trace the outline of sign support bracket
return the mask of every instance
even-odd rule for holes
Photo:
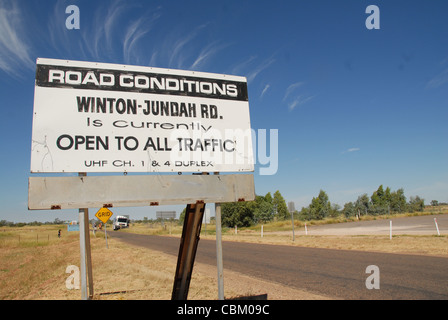
[[[172,300],[185,300],[187,299],[194,262],[198,244],[199,243],[202,221],[206,203],[197,201],[196,204],[187,204],[180,245],[176,270],[172,294]]]

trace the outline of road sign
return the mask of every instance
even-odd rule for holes
[[[254,166],[246,77],[179,70],[111,64],[37,58],[31,156],[31,173],[52,172],[220,172],[253,172]]]
[[[77,223],[76,225],[68,224],[67,227],[67,231],[80,231],[79,225]]]
[[[105,224],[113,214],[107,207],[126,206],[156,206],[168,204],[188,204],[187,208],[193,208],[194,220],[186,219],[188,232],[200,232],[201,211],[207,202],[252,201],[255,197],[253,174],[239,174],[254,171],[254,162],[246,77],[179,70],[38,58],[36,69],[30,173],[47,173],[78,172],[78,177],[29,177],[29,210],[79,208],[82,298],[86,297],[87,272],[89,280],[89,295],[93,296],[93,285],[90,254],[90,239],[88,225],[88,207],[103,207],[94,215]],[[153,172],[155,176],[109,176],[87,177],[87,172]],[[198,238],[193,242],[186,241],[188,259],[179,253],[179,261],[188,260],[193,267]],[[215,173],[216,175],[185,176],[159,175],[165,172],[190,172]],[[238,175],[217,175],[218,172],[238,172]],[[190,280],[192,268],[181,274]],[[218,258],[218,270],[222,270],[222,258]],[[216,246],[221,247],[221,235]]]
[[[288,211],[290,212],[294,212],[295,210],[295,206],[294,202],[288,202]]]
[[[156,218],[159,219],[175,219],[176,217],[176,211],[156,211]]]
[[[104,223],[106,223],[113,214],[108,208],[104,208],[99,209],[95,216]]]

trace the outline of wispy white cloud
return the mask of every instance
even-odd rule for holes
[[[186,57],[184,53],[188,44],[194,40],[198,36],[199,32],[207,26],[207,24],[203,24],[195,28],[189,33],[181,36],[177,35],[173,43],[171,39],[168,42],[165,47],[167,52],[171,51],[169,62],[170,67],[182,68],[184,65]]]
[[[223,44],[219,45],[216,41],[211,43],[201,50],[201,51],[198,56],[190,67],[189,69],[199,70],[211,57],[221,50],[228,46],[229,45]]]
[[[292,92],[304,84],[304,82],[298,82],[294,83],[289,86],[288,87],[285,92],[283,99],[284,102]]]
[[[292,101],[288,103],[288,107],[290,111],[294,110],[295,108],[304,104],[308,102],[314,98],[314,96],[310,96],[298,95]]]
[[[115,0],[106,4],[98,6],[93,14],[93,18],[82,20],[85,21],[81,27],[82,41],[79,45],[79,49],[83,52],[87,59],[101,60],[108,59],[118,60],[117,53],[122,52],[123,62],[127,64],[146,64],[148,60],[144,61],[141,49],[146,37],[153,29],[161,15],[160,10],[160,6],[155,9],[149,10],[142,10],[141,4],[133,4],[120,0]],[[130,14],[134,17],[131,21],[125,17]],[[154,53],[151,60],[155,59]],[[81,17],[83,13],[81,9]]]
[[[312,100],[315,96],[313,95],[309,95],[302,93],[297,89],[300,88],[306,83],[302,82],[295,82],[288,86],[283,97],[282,101],[287,103],[289,111],[290,110],[291,111],[300,106]]]
[[[16,1],[0,1],[0,8],[0,69],[12,75],[17,76],[17,71],[22,69],[23,67],[27,68],[34,69],[34,61],[33,61],[30,47],[26,44],[27,40],[23,31],[24,20],[19,7]]]
[[[266,84],[264,88],[261,93],[260,98],[263,98],[264,95],[270,87],[270,84]]]
[[[148,65],[151,66],[155,66],[156,64],[157,59],[158,55],[158,51],[156,50],[154,50],[152,54]]]
[[[355,152],[360,150],[360,148],[356,147],[352,147],[354,148],[350,148],[342,152],[342,154],[347,153]]]
[[[123,55],[126,63],[132,63],[131,55],[134,54],[136,57],[138,50],[137,52],[138,43],[145,35],[151,31],[152,26],[157,20],[161,15],[158,13],[154,13],[151,18],[143,17],[138,19],[128,27],[126,33],[124,37],[123,46]]]
[[[266,69],[275,62],[275,59],[271,58],[268,58],[270,59],[265,60],[260,64],[250,71],[247,75],[247,79],[248,83],[252,82],[262,71]]]
[[[241,75],[246,68],[258,57],[254,56],[250,56],[249,58],[240,63],[233,67],[231,73],[235,75]]]
[[[149,29],[145,29],[141,28],[142,23],[143,19],[141,18],[140,18],[133,23],[128,27],[124,38],[123,47],[123,55],[126,63],[129,63],[131,54],[132,53],[134,52],[134,48],[139,39],[148,32],[149,32]]]
[[[252,82],[260,73],[272,65],[276,60],[273,58],[268,58],[257,64],[258,56],[250,56],[250,57],[233,67],[231,73],[237,75],[246,76],[248,83]]]
[[[125,12],[126,8],[126,4],[122,2],[117,0],[117,1],[112,2],[112,4],[108,5],[108,12],[105,16],[106,18],[104,22],[104,29],[103,29],[106,40],[107,43],[110,44],[113,38],[114,34],[114,29],[117,27],[117,23],[121,15]],[[100,10],[97,11],[97,17],[101,14]]]
[[[119,25],[120,16],[124,13],[125,7],[118,1],[114,1],[105,6],[100,6],[93,14],[93,19],[86,21],[81,19],[81,28],[80,26],[83,41],[80,45],[80,48],[85,48],[84,53],[88,59],[102,60],[110,53],[113,51],[112,46],[116,35],[115,31],[118,25],[122,31],[123,27],[123,24]],[[55,15],[54,14],[56,20],[61,14]],[[81,11],[81,18],[83,15],[83,11]]]
[[[52,48],[60,54],[59,49],[66,49],[68,44],[68,40],[64,33],[66,31],[65,24],[65,11],[66,5],[63,1],[59,0],[54,6],[52,15],[48,22],[47,26],[49,39],[48,40]]]

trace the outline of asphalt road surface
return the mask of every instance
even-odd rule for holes
[[[392,221],[392,231],[393,235],[403,234],[412,235],[437,235],[437,230],[434,218],[436,220],[440,235],[444,235],[448,234],[448,214],[442,214],[440,215],[433,215],[395,218],[390,220],[388,219],[380,219],[376,220],[342,223],[322,225],[318,226],[308,226],[307,229],[309,235],[389,235],[390,229],[390,221]],[[301,235],[305,234],[304,228],[300,228],[296,234]]]
[[[279,283],[287,286],[338,299],[448,299],[448,258],[427,256],[380,253],[357,251],[324,249],[277,245],[242,243],[227,241],[223,241],[223,253],[224,269],[230,270],[258,278]],[[180,238],[158,236],[140,235],[117,231],[110,233],[112,237],[134,245],[142,246],[169,254],[177,256],[180,242]],[[200,239],[196,260],[198,262],[216,266],[216,252],[215,241]],[[380,289],[366,289],[366,279],[371,275],[365,271],[369,265],[376,265],[379,269]]]

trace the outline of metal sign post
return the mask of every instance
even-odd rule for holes
[[[107,223],[103,224],[105,225],[105,234],[106,248],[108,249],[107,233]]]
[[[221,215],[221,203],[215,203],[215,209],[216,231],[216,245],[217,263],[217,267],[218,289],[218,300],[224,300],[224,288],[223,265],[223,261],[222,242],[222,238]]]
[[[222,233],[221,210],[221,203],[215,203],[215,212],[216,234],[216,244],[217,266],[218,292],[218,300],[224,300],[224,287],[223,266],[223,262],[222,239]],[[215,172],[214,175],[219,175],[219,172]]]
[[[294,223],[294,219],[293,215],[295,210],[295,207],[294,202],[289,202],[288,204],[288,208],[291,214],[292,225],[292,229],[293,241],[295,241]]]
[[[81,283],[81,299],[84,300],[93,299],[93,278],[91,256],[90,238],[89,227],[89,223],[88,208],[80,208],[79,211],[80,238],[80,261]],[[78,173],[78,176],[82,178],[86,176],[86,173]],[[87,285],[88,284],[89,289],[87,292]]]

